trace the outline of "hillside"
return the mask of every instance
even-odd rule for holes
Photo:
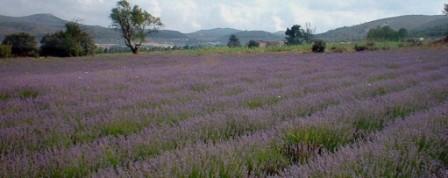
[[[200,30],[196,32],[185,34],[189,37],[200,41],[209,42],[213,42],[220,41],[220,38],[224,36],[228,36],[235,33],[241,32],[240,30],[229,28],[213,28],[215,29],[201,30]]]
[[[4,36],[8,34],[20,32],[25,32],[33,34],[38,39],[42,38],[45,34],[49,33],[53,33],[64,29],[64,26],[68,21],[59,18],[50,14],[37,14],[29,16],[19,17],[0,16],[0,39],[3,39]],[[105,43],[118,44],[122,43],[121,35],[117,31],[113,29],[100,26],[82,25],[82,28],[86,30],[95,40],[98,43]],[[169,43],[174,43],[177,41],[188,41],[189,38],[184,34],[177,31],[165,30],[161,30],[151,34],[152,40],[153,41],[157,42],[161,41]]]
[[[370,29],[380,26],[384,26],[387,25],[395,29],[405,28],[409,31],[411,36],[440,36],[441,31],[448,31],[448,17],[440,15],[431,16],[423,15],[408,15],[406,16],[402,16],[382,19],[369,22],[349,27],[344,27],[333,30],[328,31],[328,32],[316,35],[318,38],[329,41],[355,41],[364,39]],[[438,32],[438,35],[433,33]]]

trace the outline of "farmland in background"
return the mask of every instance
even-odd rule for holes
[[[33,59],[22,59],[1,61],[0,73],[0,177],[263,177],[267,176],[330,177],[446,177],[448,165],[448,102],[448,50],[442,49],[408,49],[354,53],[299,54],[287,53],[241,54],[237,52],[210,52],[224,55],[210,55],[206,51],[200,55],[114,55],[65,59],[51,58],[39,60]]]

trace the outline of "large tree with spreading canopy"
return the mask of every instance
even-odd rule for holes
[[[110,17],[114,23],[112,25],[121,32],[123,38],[126,46],[129,47],[134,54],[137,54],[144,41],[147,34],[157,31],[158,27],[162,26],[160,18],[152,16],[150,13],[144,10],[137,5],[131,6],[128,0],[121,0],[117,2],[117,7],[112,9]]]

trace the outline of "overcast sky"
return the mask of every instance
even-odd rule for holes
[[[443,4],[448,0],[130,0],[132,4],[137,4],[154,15],[161,17],[165,29],[172,29],[184,32],[190,32],[201,29],[207,29],[219,27],[228,27],[246,30],[264,30],[272,32],[282,30],[294,24],[303,24],[310,22],[316,28],[317,32],[323,32],[337,27],[353,25],[381,18],[402,15],[417,14],[436,15],[441,14]],[[21,16],[39,13],[50,13],[67,20],[80,19],[82,24],[109,26],[111,22],[108,17],[111,9],[115,6],[117,0],[1,0],[0,15]]]

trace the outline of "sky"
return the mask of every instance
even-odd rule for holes
[[[284,30],[295,24],[304,25],[309,22],[317,33],[344,26],[350,26],[381,18],[413,14],[436,15],[442,14],[443,4],[448,2],[447,0],[130,0],[131,4],[136,4],[156,16],[160,17],[164,25],[163,29],[168,29],[186,32],[192,32],[197,30],[224,27],[236,28],[242,30],[263,30],[272,32]],[[82,24],[110,26],[111,22],[109,18],[110,11],[116,4],[117,0],[1,0],[0,15],[22,16],[40,13],[50,13],[66,20],[79,20]]]

